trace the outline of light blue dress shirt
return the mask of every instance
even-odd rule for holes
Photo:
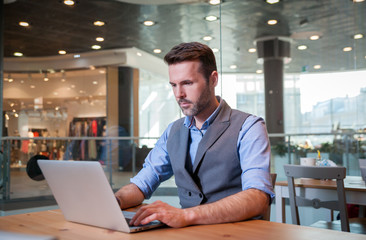
[[[273,200],[274,194],[269,174],[270,164],[270,145],[264,121],[262,118],[250,115],[243,124],[240,131],[237,143],[237,149],[242,170],[241,180],[243,190],[253,188],[261,190],[267,193]],[[138,186],[146,198],[150,198],[152,194],[162,182],[170,178],[173,174],[173,172],[166,146],[167,140],[173,123],[171,123],[164,132],[146,158],[142,169],[135,177],[131,178],[131,182]],[[185,117],[184,125],[190,129],[189,150],[189,157],[193,164],[198,147],[200,141],[216,117],[221,108],[222,102],[220,97],[217,97],[220,103],[220,105],[204,123],[201,129],[196,128],[193,117]]]

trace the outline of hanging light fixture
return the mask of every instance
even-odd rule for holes
[[[8,81],[9,83],[13,82],[13,77],[12,79],[10,72],[8,75]]]
[[[45,72],[44,77],[44,79],[42,79],[46,82],[50,80],[49,79],[47,75],[47,72]]]
[[[62,77],[61,82],[65,82],[66,81],[65,72],[66,71],[62,70]]]

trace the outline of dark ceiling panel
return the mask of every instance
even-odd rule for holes
[[[257,64],[257,53],[248,53],[248,49],[254,46],[255,38],[271,35],[287,36],[292,38],[291,56],[292,60],[286,67],[286,72],[300,72],[304,66],[309,66],[309,71],[313,71],[312,66],[318,64],[322,65],[322,69],[317,71],[333,71],[366,68],[366,38],[355,40],[351,37],[357,32],[366,35],[366,2],[354,3],[349,0],[283,0],[277,4],[271,5],[262,0],[226,0],[221,6],[221,21],[209,22],[204,20],[205,15],[213,15],[220,16],[220,6],[211,6],[204,1],[192,4],[146,5],[127,4],[119,1],[97,0],[79,0],[75,6],[71,7],[65,5],[59,0],[18,0],[13,3],[4,5],[5,16],[4,51],[6,57],[11,57],[15,51],[22,51],[26,57],[45,56],[57,55],[58,50],[63,49],[70,53],[79,53],[91,51],[91,45],[96,44],[95,38],[102,35],[106,40],[99,44],[105,49],[135,47],[151,53],[153,49],[158,48],[162,49],[163,53],[157,56],[162,58],[171,47],[181,42],[194,41],[204,42],[201,38],[206,35],[213,35],[213,40],[205,43],[214,48],[222,48],[222,59],[217,55],[223,64],[223,72],[253,72],[263,67]],[[313,41],[308,39],[311,33],[321,33],[321,40]],[[142,22],[147,19],[157,21],[156,25],[149,27],[143,26]],[[276,18],[280,22],[275,26],[270,26],[265,23],[271,18]],[[18,21],[28,21],[31,25],[28,29],[18,26]],[[97,27],[92,24],[96,20],[106,21],[106,25],[102,27]],[[297,46],[304,44],[308,46],[307,51],[298,51]],[[353,47],[353,51],[345,53],[341,50],[347,46]],[[235,71],[228,68],[233,64],[239,66]],[[220,44],[220,33],[223,39]]]

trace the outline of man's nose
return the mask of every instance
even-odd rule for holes
[[[182,98],[186,97],[185,96],[185,92],[183,88],[178,86],[177,86],[175,90],[175,97],[179,99]]]

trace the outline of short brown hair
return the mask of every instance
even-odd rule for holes
[[[209,80],[209,78],[212,72],[217,70],[216,62],[214,54],[211,48],[204,44],[197,42],[191,42],[187,43],[182,43],[174,47],[165,55],[164,60],[168,65],[184,62],[184,61],[199,60],[201,64],[200,71],[206,79],[207,83]]]

